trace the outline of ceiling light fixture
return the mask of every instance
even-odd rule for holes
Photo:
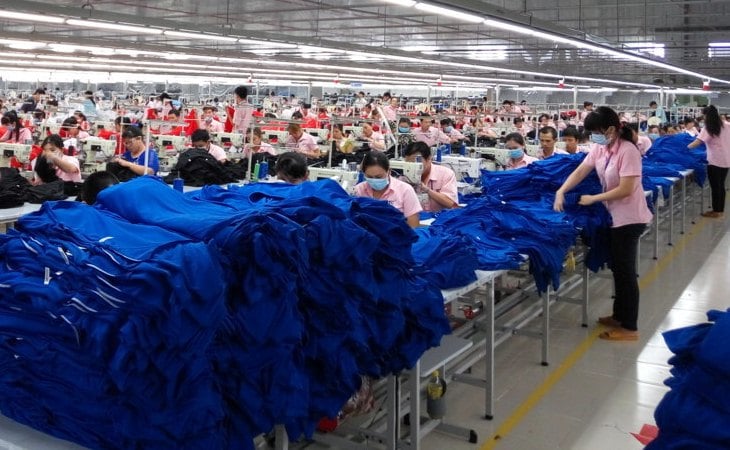
[[[46,23],[53,23],[60,24],[65,22],[65,19],[61,17],[46,16],[39,14],[32,14],[15,12],[7,11],[2,11],[2,18],[7,19]]]
[[[126,25],[110,22],[104,22],[89,20],[68,19],[64,22],[69,25],[89,28],[104,29],[118,31],[123,31],[136,33],[153,34],[159,35],[163,33],[162,29],[138,26]]]
[[[236,42],[240,39],[234,37],[203,33],[189,32],[169,30],[164,30],[163,35],[167,36],[188,38],[193,39],[197,39],[210,40],[224,42]]]
[[[414,6],[417,2],[414,0],[380,0],[382,1],[399,6],[410,7]]]
[[[484,21],[484,18],[476,15],[470,14],[455,10],[425,3],[415,3],[415,8],[422,11],[433,13],[444,16],[461,20],[472,23],[480,23]]]

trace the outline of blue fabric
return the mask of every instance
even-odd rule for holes
[[[707,173],[706,167],[707,163],[706,156],[706,148],[704,144],[694,149],[689,149],[686,147],[696,139],[685,132],[676,134],[664,136],[654,141],[651,147],[644,157],[644,164],[658,163],[669,164],[680,170],[687,169],[694,169],[694,179],[698,185],[703,186],[706,179]]]
[[[413,246],[413,255],[416,262],[422,266],[428,268],[425,278],[441,289],[453,288],[463,286],[476,280],[475,271],[480,267],[476,248],[471,240],[462,235],[439,235],[432,233],[430,228],[418,228],[417,232],[419,239]]]
[[[710,311],[707,318],[715,323],[705,323],[666,332],[663,335],[668,346],[675,355],[669,362],[673,365],[671,378],[665,382],[671,389],[664,397],[655,411],[655,418],[660,431],[658,437],[645,448],[652,450],[692,448],[713,449],[728,448],[730,443],[730,362],[727,342],[730,337],[730,312]]]

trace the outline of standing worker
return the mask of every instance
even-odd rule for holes
[[[652,220],[652,214],[648,209],[641,182],[642,170],[641,154],[633,141],[632,129],[622,125],[616,112],[609,107],[600,107],[587,116],[584,123],[585,129],[591,132],[591,140],[597,144],[557,191],[553,208],[558,211],[564,210],[564,195],[576,186],[595,169],[603,187],[603,193],[595,195],[581,195],[579,204],[585,206],[601,201],[605,204],[612,218],[610,237],[611,269],[613,273],[615,294],[612,315],[599,318],[598,322],[612,328],[598,335],[602,339],[618,341],[636,341],[639,337],[637,324],[640,292],[637,278],[636,261],[639,239],[646,226]]]
[[[694,148],[705,142],[707,149],[707,174],[711,189],[712,201],[712,211],[703,212],[702,216],[710,218],[720,218],[724,217],[725,191],[725,182],[730,166],[730,124],[723,122],[715,106],[710,105],[703,110],[705,118],[705,125],[697,138],[687,148]]]

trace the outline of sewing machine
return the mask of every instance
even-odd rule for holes
[[[85,156],[82,168],[82,173],[89,174],[106,169],[106,164],[114,156],[117,144],[116,140],[107,140],[96,138],[89,138],[81,141],[79,151]]]
[[[482,166],[483,160],[482,158],[473,158],[456,155],[444,155],[442,158],[441,165],[451,168],[457,176],[457,179],[469,178],[474,179],[478,179],[481,173],[480,170]]]
[[[509,155],[510,151],[509,149],[498,148],[488,147],[474,147],[475,152],[488,160],[493,160],[498,166],[505,167],[508,165],[510,159]]]
[[[2,143],[0,146],[0,166],[5,167],[9,167],[11,158],[15,157],[17,161],[24,164],[29,162],[29,157],[32,150],[32,145],[22,144],[16,144]]]
[[[403,160],[390,160],[390,169],[400,175],[405,176],[409,180],[411,184],[419,184],[423,173],[423,163],[419,162],[407,162]]]
[[[159,151],[160,157],[164,150],[171,150],[175,151],[180,152],[186,149],[186,136],[157,135],[152,135],[155,145]]]
[[[242,148],[244,140],[242,133],[231,133],[220,132],[216,133],[212,133],[211,136],[213,143],[220,146],[225,150],[232,148],[230,147]]]
[[[329,168],[315,167],[309,167],[309,181],[315,181],[325,179],[332,179],[338,182],[341,186],[348,194],[353,195],[355,186],[358,181],[358,172],[348,170],[338,167]]]
[[[326,141],[329,134],[329,130],[327,129],[306,128],[303,131],[313,136],[319,140],[317,141]]]

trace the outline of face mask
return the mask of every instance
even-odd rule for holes
[[[370,178],[366,177],[365,179],[369,186],[374,190],[379,191],[383,190],[388,186],[389,182],[388,178]]]
[[[509,157],[516,160],[522,158],[524,154],[524,150],[520,148],[515,148],[517,149],[511,149],[509,152]]]
[[[604,134],[596,133],[592,133],[590,138],[592,142],[593,142],[599,145],[606,145],[608,142],[608,140]]]
[[[652,141],[657,139],[661,136],[659,134],[655,133],[649,133],[648,136]]]
[[[9,125],[6,127],[7,131],[13,131],[15,127],[11,125]]]
[[[408,127],[398,127],[399,134],[400,133],[408,133],[410,132],[410,128]]]
[[[449,126],[444,128],[444,132],[449,133],[453,130],[453,127]]]

